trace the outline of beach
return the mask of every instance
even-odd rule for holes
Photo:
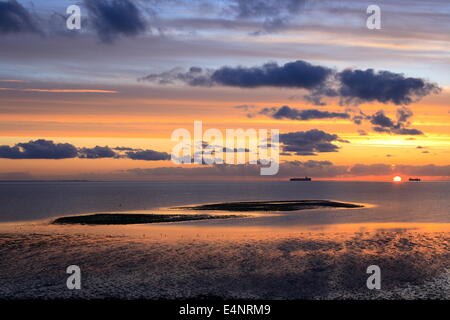
[[[0,265],[1,275],[0,298],[5,299],[183,299],[191,298],[222,299],[450,299],[450,234],[440,225],[407,225],[403,226],[375,225],[371,228],[355,225],[334,226],[333,228],[313,227],[300,230],[285,230],[245,229],[233,232],[212,227],[201,230],[197,227],[182,226],[179,222],[177,226],[159,226],[93,227],[89,230],[76,226],[64,227],[64,230],[39,224],[24,227],[2,226],[0,236]],[[65,268],[73,264],[80,266],[82,273],[82,290],[67,290]],[[368,265],[379,265],[382,273],[382,290],[368,290],[366,286]]]

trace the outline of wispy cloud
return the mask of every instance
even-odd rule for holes
[[[98,93],[115,94],[120,92],[113,90],[106,90],[84,89],[43,89],[23,88],[0,88],[0,90],[5,91],[17,91],[28,92],[59,93]]]
[[[13,83],[24,83],[28,81],[22,80],[6,79],[0,79],[0,82]]]

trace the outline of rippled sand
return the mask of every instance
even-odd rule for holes
[[[448,225],[402,224],[309,226],[304,228],[238,228],[204,227],[183,223],[152,226],[147,225],[94,227],[70,226],[51,226],[45,223],[0,226],[0,298],[83,298],[164,299],[205,297],[214,298],[286,299],[418,299],[450,299],[450,237]],[[66,267],[73,264],[80,266],[82,271],[82,290],[72,291],[66,289]],[[379,265],[382,273],[382,289],[371,291],[366,288],[366,268],[370,265]]]

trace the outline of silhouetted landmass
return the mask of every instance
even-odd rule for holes
[[[96,181],[86,180],[0,180],[0,182],[65,182],[63,183],[70,182],[94,182]]]
[[[327,207],[340,208],[359,208],[363,207],[362,205],[324,200],[296,200],[292,201],[266,201],[244,202],[234,202],[226,203],[208,204],[196,206],[177,207],[178,209],[201,210],[216,210],[240,212],[251,211],[292,211]]]
[[[174,222],[214,219],[221,219],[243,217],[242,215],[215,215],[199,214],[195,215],[187,214],[138,214],[103,213],[98,214],[71,216],[58,218],[51,223],[56,224],[74,224],[97,225],[116,225],[139,224],[153,223]],[[237,202],[210,204],[195,206],[176,207],[178,209],[199,210],[216,210],[238,212],[263,211],[292,211],[330,207],[335,208],[358,208],[363,207],[362,205],[324,200],[298,200],[296,201],[266,201],[244,202]]]
[[[154,223],[187,221],[211,219],[222,219],[238,217],[242,217],[243,216],[223,215],[214,216],[210,215],[169,215],[147,214],[93,214],[91,215],[71,216],[58,218],[51,223],[54,224],[74,224],[97,225],[116,225],[139,224]]]

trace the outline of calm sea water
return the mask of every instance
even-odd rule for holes
[[[423,222],[450,223],[450,182],[391,183],[387,182],[291,182],[287,181],[269,182],[262,182],[0,182],[0,222],[27,221],[73,214],[115,211],[146,210],[171,206],[215,202],[254,200],[281,200],[324,199],[373,204],[377,207],[358,210],[325,210],[313,213],[304,211],[289,215],[292,221],[286,220],[278,223],[290,223],[309,224],[357,223],[370,222]]]

